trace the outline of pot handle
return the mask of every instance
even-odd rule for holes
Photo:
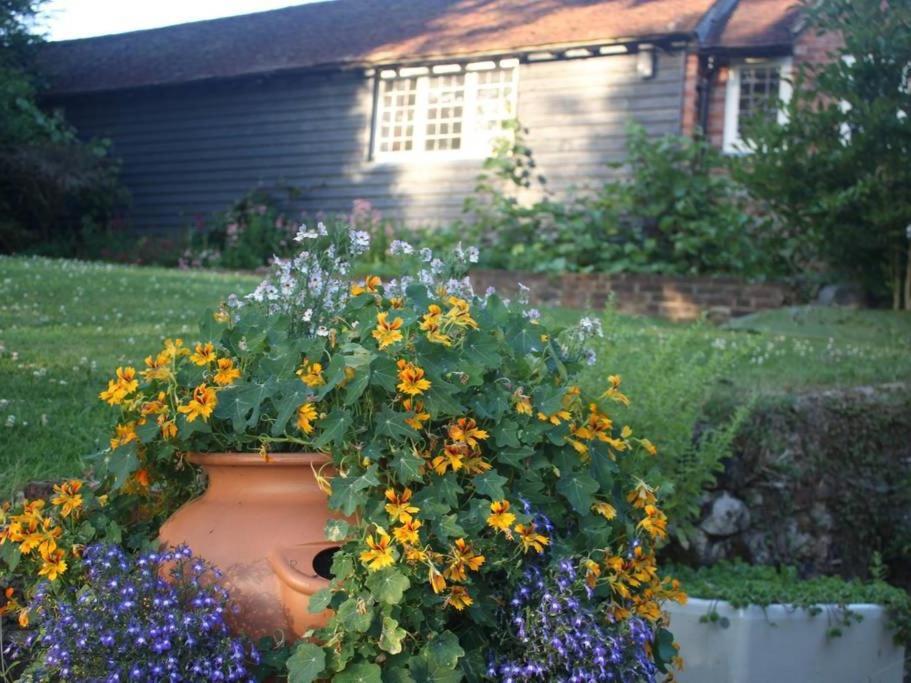
[[[291,558],[284,548],[275,548],[268,554],[268,561],[273,571],[280,581],[295,592],[310,596],[329,586],[329,581],[315,573],[305,573],[295,566]],[[320,545],[313,548],[317,552],[326,546]],[[312,561],[313,554],[307,553],[307,557]]]

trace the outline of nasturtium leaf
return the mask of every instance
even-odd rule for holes
[[[303,642],[296,646],[295,651],[286,662],[289,683],[311,683],[319,678],[325,667],[325,653],[322,648],[312,643]]]
[[[460,683],[463,679],[462,672],[442,666],[436,663],[432,662],[426,654],[422,654],[409,660],[409,666],[413,679],[422,683]]]
[[[346,630],[357,632],[366,632],[370,627],[374,616],[372,607],[368,604],[364,610],[359,604],[361,601],[357,598],[353,597],[347,599],[339,605],[337,612],[337,616],[340,623]]]
[[[343,354],[346,366],[352,368],[359,369],[368,367],[376,355],[360,344],[352,343],[345,343],[340,348],[341,353]]]
[[[598,482],[585,472],[576,470],[562,471],[556,486],[557,490],[564,496],[574,510],[581,515],[587,515],[594,501],[593,495],[599,488]]]
[[[358,507],[366,503],[367,496],[364,490],[367,486],[361,478],[351,476],[347,477],[335,476],[331,482],[331,493],[329,501],[330,508],[339,510],[347,516],[352,515]]]
[[[365,584],[376,599],[384,603],[393,605],[401,602],[404,593],[410,585],[409,579],[395,568],[385,568],[370,574]]]
[[[396,412],[389,408],[385,408],[375,417],[376,433],[382,436],[386,436],[396,441],[400,441],[417,438],[418,434],[413,428],[406,423],[407,415],[403,413]]]
[[[327,588],[316,592],[310,597],[308,605],[308,611],[313,614],[317,614],[328,608],[333,596],[333,591]]]
[[[383,621],[382,628],[378,644],[381,649],[391,654],[399,654],[402,650],[402,642],[407,635],[406,631],[400,627],[398,622],[390,616],[384,616]]]
[[[442,667],[449,669],[455,669],[458,664],[458,660],[466,654],[460,645],[458,637],[450,631],[444,631],[431,639],[422,649],[422,654],[426,654],[429,661]]]
[[[501,448],[506,447],[517,448],[521,445],[518,436],[518,425],[514,421],[508,420],[502,420],[491,429],[491,434],[497,446]]]
[[[136,453],[135,443],[130,443],[108,453],[103,458],[102,463],[108,473],[112,474],[114,478],[112,486],[114,490],[119,490],[127,480],[129,476],[139,468],[139,463]]]
[[[177,426],[179,435],[182,439],[186,439],[196,433],[208,434],[212,432],[211,425],[207,422],[200,418],[195,419],[191,423],[185,414],[180,414],[177,418]]]
[[[555,414],[563,408],[563,402],[566,391],[550,386],[543,385],[536,388],[533,394],[533,403],[536,410],[548,416]]]
[[[318,387],[315,390],[317,400],[321,400],[341,382],[346,378],[345,373],[345,360],[344,356],[340,354],[336,354],[331,359],[324,372],[325,384]]]
[[[340,519],[329,519],[326,523],[324,529],[324,534],[327,540],[338,542],[345,540],[349,532],[349,524],[346,520]]]
[[[435,476],[433,483],[423,489],[433,498],[446,503],[449,507],[454,508],[458,506],[458,497],[463,491],[455,474],[449,473],[441,477]]]
[[[517,356],[524,356],[529,353],[542,351],[542,343],[540,337],[540,332],[530,327],[526,321],[522,320],[515,320],[507,329],[506,334],[507,342]]]
[[[332,679],[333,683],[382,683],[382,673],[381,669],[378,665],[373,663],[362,662],[348,666],[341,672],[334,675]]]
[[[425,464],[424,460],[409,450],[401,450],[396,453],[391,462],[391,468],[395,471],[399,483],[404,484],[421,479],[420,468]]]
[[[278,397],[273,400],[277,413],[271,429],[272,436],[278,436],[283,434],[291,417],[297,410],[313,393],[311,389],[298,379],[282,381],[278,388]]]
[[[395,362],[391,359],[385,356],[377,356],[371,364],[372,382],[381,387],[390,393],[395,393],[398,382],[398,370]]]
[[[332,565],[330,570],[333,577],[338,581],[342,581],[354,572],[354,565],[351,556],[338,552],[333,557]]]
[[[502,358],[497,351],[497,343],[489,333],[479,330],[470,332],[465,338],[464,345],[465,355],[472,361],[480,364],[487,368],[498,368],[501,364]]]
[[[467,535],[464,529],[459,523],[459,517],[455,514],[451,514],[441,516],[432,522],[434,533],[441,538],[459,538]]]
[[[12,543],[5,543],[0,546],[0,559],[2,559],[10,572],[14,572],[18,566],[21,559],[21,554],[17,546]]]
[[[319,436],[314,441],[315,448],[323,448],[331,443],[340,444],[351,425],[352,421],[352,417],[350,411],[336,407],[324,418],[320,419],[317,423],[320,430]]]
[[[500,475],[494,470],[490,470],[473,478],[475,490],[478,494],[489,497],[492,500],[502,500],[506,497],[502,486],[508,482],[507,478]]]
[[[385,666],[383,669],[383,683],[417,683],[410,673],[407,669],[400,666]]]
[[[369,385],[371,374],[369,368],[356,369],[355,377],[345,386],[345,390],[344,405],[351,405],[359,399]]]
[[[525,467],[527,459],[535,453],[534,449],[529,446],[520,446],[516,448],[505,448],[497,451],[497,458],[498,462],[508,464],[516,468],[521,469]]]
[[[143,424],[137,425],[136,429],[135,429],[137,437],[142,443],[147,444],[156,438],[159,434],[160,428],[157,421],[149,419]]]

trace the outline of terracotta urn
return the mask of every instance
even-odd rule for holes
[[[328,585],[332,554],[339,544],[325,540],[324,527],[328,519],[341,516],[329,510],[326,495],[317,485],[316,474],[323,467],[323,476],[331,476],[328,456],[314,453],[271,453],[267,462],[258,453],[206,453],[189,455],[190,462],[203,466],[208,476],[208,486],[203,495],[181,507],[160,529],[159,541],[168,546],[187,544],[194,554],[207,560],[224,573],[223,583],[238,611],[231,618],[232,627],[238,632],[257,638],[268,635],[292,640],[311,628],[322,626],[329,617],[329,611],[311,615],[308,610],[310,596]]]

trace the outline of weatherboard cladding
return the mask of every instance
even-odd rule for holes
[[[362,70],[311,71],[68,97],[56,101],[84,136],[110,137],[123,164],[123,181],[132,193],[131,221],[138,228],[150,231],[188,227],[198,218],[223,210],[249,190],[292,185],[304,191],[299,206],[309,212],[349,212],[355,199],[366,199],[383,212],[415,224],[437,224],[459,217],[463,199],[473,189],[482,159],[436,161],[427,158],[400,163],[378,163],[368,159],[374,83]],[[553,191],[598,184],[611,173],[605,163],[624,159],[625,123],[637,119],[654,135],[679,131],[683,77],[683,52],[661,52],[654,78],[643,80],[636,71],[637,55],[625,54],[520,65],[517,109],[540,169]]]

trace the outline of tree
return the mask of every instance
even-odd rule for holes
[[[785,124],[758,117],[747,126],[745,140],[754,152],[740,160],[736,173],[755,197],[764,202],[777,217],[814,250],[816,256],[864,285],[872,294],[881,296],[891,289],[893,307],[911,309],[911,249],[908,232],[911,221],[911,6],[907,0],[800,0],[807,22],[805,30],[841,36],[841,45],[824,64],[802,65],[795,80],[794,95],[787,107]]]
[[[0,253],[55,245],[57,252],[73,254],[88,230],[103,226],[125,198],[117,180],[118,164],[108,155],[108,144],[103,141],[82,142],[60,112],[46,112],[39,104],[42,81],[36,58],[44,38],[35,32],[35,20],[43,0],[0,0]]]

